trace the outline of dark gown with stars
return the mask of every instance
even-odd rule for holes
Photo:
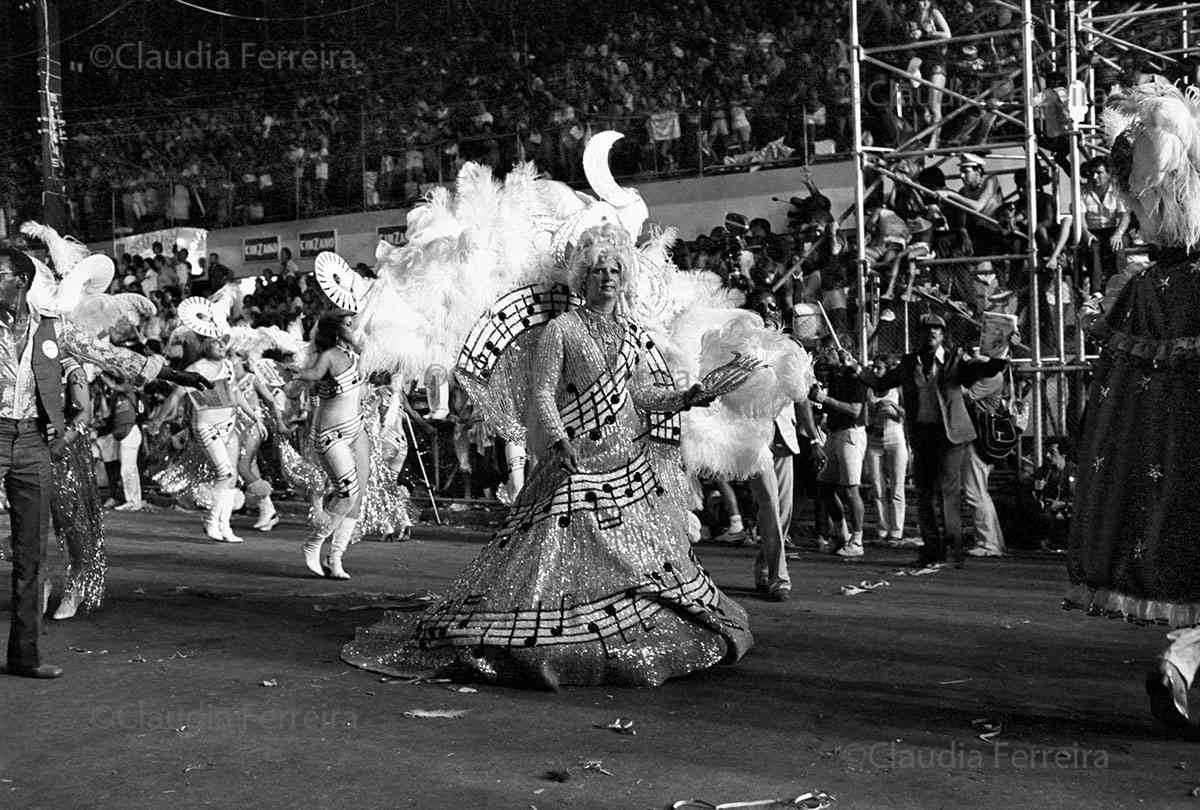
[[[1069,575],[1073,586],[1064,606],[1087,609],[1090,613],[1179,627],[1200,623],[1200,254],[1163,249],[1154,264],[1130,280],[1092,331],[1103,347],[1090,389],[1079,449],[1079,476],[1069,540]]]
[[[552,460],[537,467],[509,511],[504,525],[440,601],[420,616],[393,612],[372,628],[362,628],[341,654],[348,663],[382,673],[403,676],[436,670],[455,677],[534,687],[612,684],[648,686],[740,657],[753,644],[745,611],[718,589],[692,552],[688,526],[693,493],[685,486],[676,448],[664,454],[642,435],[647,413],[674,410],[683,394],[653,380],[646,357],[653,344],[629,319],[604,319],[587,310],[572,310],[547,323],[538,341],[533,366],[538,372],[532,398],[538,423],[550,441],[565,437],[577,453],[579,472],[570,476]]]

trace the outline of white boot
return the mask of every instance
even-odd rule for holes
[[[234,533],[230,523],[237,495],[236,489],[231,488],[223,491],[223,504],[221,514],[221,523],[222,541],[229,543],[240,543],[244,540]]]
[[[219,542],[223,542],[222,523],[222,515],[224,507],[224,489],[213,489],[211,494],[212,502],[205,517],[204,526],[206,536],[210,539]]]
[[[55,620],[64,620],[69,619],[75,616],[82,600],[80,593],[70,582],[67,586],[61,601],[52,617]]]
[[[357,519],[344,518],[334,531],[331,540],[331,549],[328,561],[330,578],[342,580],[348,580],[351,576],[342,568],[342,557],[349,545]]]
[[[262,532],[268,532],[278,524],[279,520],[278,514],[269,495],[261,497],[258,506],[259,516],[254,525],[255,529]]]
[[[303,546],[306,567],[316,576],[325,577],[325,572],[322,566],[320,556],[322,547],[329,534],[330,517],[317,502],[310,510],[310,528],[307,540]]]

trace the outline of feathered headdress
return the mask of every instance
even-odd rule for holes
[[[1138,86],[1117,101],[1103,116],[1106,132],[1112,141],[1111,163],[1113,176],[1139,221],[1143,236],[1147,241],[1164,246],[1194,247],[1200,243],[1200,96],[1192,87],[1186,95],[1163,80]]]
[[[52,273],[40,262],[30,295],[30,304],[44,315],[68,317],[93,332],[111,326],[111,313],[104,311],[108,302],[103,297],[112,280],[116,268],[112,259],[102,254],[92,254],[87,246],[69,236],[62,236],[54,228],[29,220],[21,226],[21,233],[45,242],[54,266]]]

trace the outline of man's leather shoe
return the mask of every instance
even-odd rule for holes
[[[61,667],[49,664],[42,664],[37,666],[9,666],[6,671],[10,675],[22,677],[41,679],[54,679],[59,677],[64,673]]]
[[[910,566],[914,568],[924,568],[932,565],[946,563],[946,556],[943,554],[926,554],[922,553],[917,558]]]

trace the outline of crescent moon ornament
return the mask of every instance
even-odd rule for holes
[[[625,136],[621,132],[606,130],[593,135],[586,145],[583,157],[583,167],[589,184],[598,197],[618,208],[631,204],[635,199],[633,192],[620,186],[614,179],[609,162],[609,153],[615,143]]]

